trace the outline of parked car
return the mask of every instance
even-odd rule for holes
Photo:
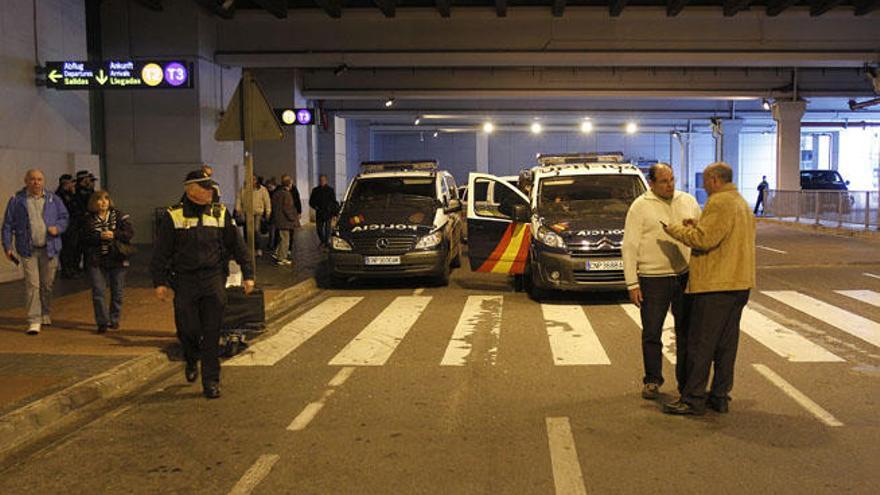
[[[844,180],[838,171],[813,169],[800,171],[800,178],[801,190],[808,191],[822,191],[813,196],[807,196],[802,208],[807,212],[815,211],[817,199],[820,212],[837,212],[840,208],[840,213],[847,214],[851,212],[855,201],[854,197],[847,192],[850,182]]]

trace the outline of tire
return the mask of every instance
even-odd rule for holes
[[[444,287],[449,285],[451,270],[450,263],[444,263],[441,272],[435,276],[435,282],[437,286]]]
[[[329,277],[329,284],[331,289],[339,289],[344,288],[349,278],[347,277],[333,273],[331,273]]]
[[[527,262],[526,268],[523,276],[523,288],[532,300],[538,302],[546,296],[546,291],[536,286],[534,279],[534,274],[532,270],[531,263]]]

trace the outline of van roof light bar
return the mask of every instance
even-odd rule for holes
[[[541,166],[550,165],[558,165],[576,163],[605,162],[621,162],[625,159],[623,152],[616,151],[612,152],[600,152],[578,153],[548,154],[539,154],[537,160]]]
[[[369,161],[361,163],[361,173],[395,172],[400,171],[434,171],[438,170],[438,160],[406,160],[404,161]]]

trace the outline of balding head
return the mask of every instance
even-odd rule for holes
[[[649,185],[653,193],[662,199],[669,200],[673,199],[675,188],[675,180],[673,170],[668,164],[662,163],[656,163],[649,168],[648,175],[648,179]]]
[[[703,178],[704,188],[709,195],[719,191],[723,187],[727,184],[731,183],[733,178],[733,170],[726,162],[714,162],[706,167],[703,172]]]
[[[25,173],[24,182],[28,193],[32,195],[40,195],[43,193],[45,180],[43,172],[38,169],[30,169]]]

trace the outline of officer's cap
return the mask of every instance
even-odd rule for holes
[[[76,180],[78,181],[82,179],[87,177],[94,180],[96,178],[95,177],[90,171],[86,170],[81,170],[76,173]]]
[[[59,177],[59,183],[69,182],[74,180],[73,176],[69,174],[64,174]]]
[[[184,181],[184,185],[197,184],[205,189],[212,189],[217,184],[202,170],[195,170],[188,173]]]

